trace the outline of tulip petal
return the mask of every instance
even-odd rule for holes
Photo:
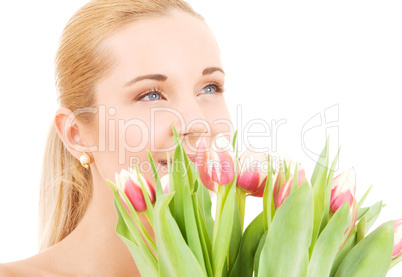
[[[252,192],[259,188],[260,182],[260,174],[256,173],[249,169],[247,169],[241,173],[237,181],[237,186],[248,192]]]
[[[347,201],[349,202],[350,206],[352,206],[354,198],[352,194],[351,194],[349,190],[343,192],[341,192],[335,197],[333,197],[331,198],[330,207],[331,212],[334,213]],[[336,194],[335,189],[332,189],[331,194],[335,196]]]
[[[277,199],[274,199],[275,204],[275,208],[278,209],[289,195],[290,195],[291,189],[291,185],[293,181],[293,179],[292,177],[288,179],[280,190],[276,198]]]
[[[126,181],[125,186],[124,192],[127,196],[137,212],[141,212],[146,210],[146,205],[145,200],[143,196],[141,188],[137,186],[131,179]]]
[[[249,193],[248,195],[256,196],[260,195],[260,198],[263,194],[263,191],[265,187],[265,183],[263,181],[267,176],[267,172],[263,170],[263,165],[267,160],[267,155],[264,153],[258,153],[254,152],[247,148],[247,150],[240,156],[239,161],[239,168],[237,180],[237,186]]]
[[[165,194],[169,193],[169,181],[170,177],[169,174],[164,175],[161,179],[160,178],[162,188],[163,190],[163,194]]]
[[[214,183],[211,178],[208,161],[208,153],[206,147],[206,141],[205,137],[206,135],[204,132],[197,141],[196,145],[197,149],[196,153],[195,164],[199,172],[199,175],[201,180],[205,187],[206,187],[210,190],[214,191],[218,191]]]
[[[234,178],[234,167],[233,158],[229,153],[225,152],[217,152],[217,153],[219,160],[219,164],[218,162],[219,168],[219,175],[218,183],[221,185],[226,185],[232,182]]]
[[[334,193],[336,194],[340,194],[341,192],[349,190],[351,194],[354,198],[355,194],[356,188],[356,176],[355,172],[354,167],[351,167],[350,169],[340,174],[334,178],[333,183],[332,185],[335,190]]]
[[[394,221],[394,245],[393,250],[392,259],[396,259],[398,256],[402,254],[402,219],[400,219]]]
[[[305,182],[306,180],[305,174],[305,170],[299,166],[298,177],[298,186],[299,186]]]
[[[259,197],[263,197],[263,196],[265,189],[265,185],[267,181],[267,177],[265,177],[265,178],[261,183],[257,190],[252,193],[248,194],[250,196]]]

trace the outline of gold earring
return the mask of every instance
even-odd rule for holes
[[[84,151],[80,157],[80,162],[82,166],[88,170],[89,170],[89,164],[91,163],[91,159],[89,155],[85,152]]]

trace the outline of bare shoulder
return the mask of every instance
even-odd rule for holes
[[[0,276],[5,277],[12,277],[16,276],[13,272],[11,268],[6,264],[0,264]]]
[[[4,264],[0,264],[0,276],[3,277],[15,277],[30,276],[34,277],[39,276],[51,276],[41,270],[33,266],[28,264],[22,260],[23,261],[18,261]]]
[[[30,276],[35,276],[37,275],[35,271],[35,269],[30,269],[25,265],[23,261],[15,261],[17,262],[13,262],[4,264],[0,264],[0,276],[3,277],[11,277]]]
[[[2,264],[0,264],[0,277],[23,277],[27,276],[34,277],[61,277],[62,275],[52,272],[43,267],[41,264],[36,262],[39,254],[23,260]]]

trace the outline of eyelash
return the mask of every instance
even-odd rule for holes
[[[152,99],[151,101],[149,100],[143,100],[141,99],[148,95],[153,93],[157,93],[161,94],[161,98],[163,95],[162,94],[163,92],[161,88],[159,87],[154,87],[154,88],[137,97],[136,100],[137,101],[152,102]],[[209,86],[214,86],[216,91],[216,93],[213,93],[213,95],[220,94],[224,92],[225,90],[223,86],[220,82],[216,81],[212,81],[206,85],[203,89],[204,89]],[[208,94],[212,94],[210,93],[205,93]],[[153,100],[154,101],[159,101],[157,100]],[[159,99],[161,100],[163,99]]]

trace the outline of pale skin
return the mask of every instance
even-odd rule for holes
[[[148,161],[147,150],[148,148],[157,164],[160,177],[166,174],[166,166],[159,162],[166,160],[166,151],[173,155],[172,125],[174,124],[183,142],[185,150],[189,153],[195,153],[195,143],[202,133],[207,132],[211,140],[220,132],[230,139],[233,131],[230,117],[223,94],[219,92],[220,88],[217,84],[223,87],[225,79],[218,46],[210,29],[202,21],[195,17],[182,12],[173,12],[171,16],[147,19],[127,24],[124,28],[113,34],[104,41],[104,45],[111,53],[114,63],[110,73],[96,84],[96,100],[98,111],[105,110],[103,120],[96,119],[94,124],[88,126],[76,121],[67,108],[61,107],[57,112],[55,118],[58,133],[68,149],[78,160],[83,151],[89,152],[93,161],[90,166],[93,178],[94,193],[85,215],[75,230],[62,241],[34,256],[20,261],[0,265],[0,276],[140,276],[135,264],[126,246],[115,233],[117,217],[113,203],[113,195],[105,180],[114,180],[115,173],[136,163],[140,168],[142,163]],[[160,74],[166,76],[166,80],[153,80],[147,79],[132,83],[133,78],[150,74]],[[144,176],[155,185],[151,171],[144,166]],[[156,113],[151,122],[151,108],[170,108]],[[154,88],[159,88],[158,92],[146,94]],[[90,146],[97,146],[96,151],[89,151]],[[180,124],[180,117],[185,121]],[[148,224],[147,229],[152,233]],[[143,223],[147,223],[143,216]]]

